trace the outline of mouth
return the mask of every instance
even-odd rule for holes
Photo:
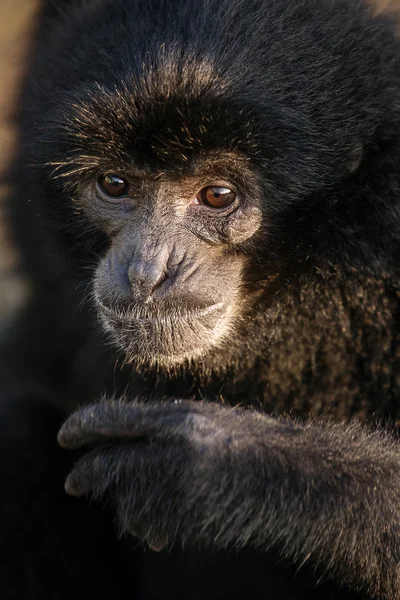
[[[228,327],[230,309],[222,300],[206,306],[176,310],[172,307],[165,309],[151,309],[147,306],[139,306],[123,312],[106,306],[99,301],[99,310],[101,319],[105,328],[110,334],[119,347],[123,349],[129,362],[134,362],[142,364],[158,364],[171,366],[203,355],[222,338]]]
[[[105,305],[102,301],[98,299],[98,305],[100,312],[109,317],[123,320],[127,322],[139,322],[162,323],[167,320],[186,321],[193,321],[204,318],[215,312],[223,310],[225,305],[222,301],[217,302],[213,304],[204,306],[200,306],[193,308],[176,310],[173,306],[161,309],[159,308],[155,310],[148,306],[134,307],[128,310],[122,310]]]

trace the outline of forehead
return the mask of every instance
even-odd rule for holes
[[[231,93],[227,93],[219,77],[201,65],[190,77],[184,77],[178,69],[165,68],[161,70],[144,72],[138,80],[125,75],[124,80],[110,86],[94,85],[67,108],[64,117],[63,137],[73,152],[111,163],[132,163],[139,169],[185,171],[193,165],[193,161],[205,165],[207,157],[226,157],[225,164],[233,164],[238,156],[249,156],[256,150],[260,129],[253,108],[237,102]]]

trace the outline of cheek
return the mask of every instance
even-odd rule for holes
[[[128,221],[134,221],[134,210],[135,206],[132,201],[126,198],[106,200],[100,197],[95,188],[91,187],[82,187],[78,189],[76,202],[81,206],[86,217],[99,230],[108,237],[112,237],[116,236],[125,228]]]
[[[226,232],[225,237],[228,242],[234,244],[240,244],[250,239],[260,228],[262,224],[262,213],[260,209],[256,207],[247,207],[232,220]]]
[[[227,306],[235,302],[240,292],[245,259],[242,255],[233,255],[224,248],[214,251],[209,247],[205,247],[203,254],[192,261],[188,260],[181,264],[173,280],[173,293],[177,298],[186,299],[193,298],[193,304],[205,305],[220,302]]]
[[[109,307],[122,303],[129,302],[131,298],[131,291],[128,276],[128,263],[121,259],[120,253],[112,246],[106,255],[100,262],[95,275],[94,286],[95,298],[100,304]]]

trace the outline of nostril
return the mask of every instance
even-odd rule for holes
[[[133,294],[139,294],[142,296],[150,296],[157,288],[161,286],[168,277],[168,273],[166,269],[161,269],[156,266],[157,265],[140,262],[141,263],[132,264],[128,271],[128,277]]]

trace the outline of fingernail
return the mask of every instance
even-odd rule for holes
[[[78,497],[86,495],[89,493],[90,489],[85,483],[75,477],[71,473],[67,478],[65,482],[65,489],[67,493],[72,496]]]

